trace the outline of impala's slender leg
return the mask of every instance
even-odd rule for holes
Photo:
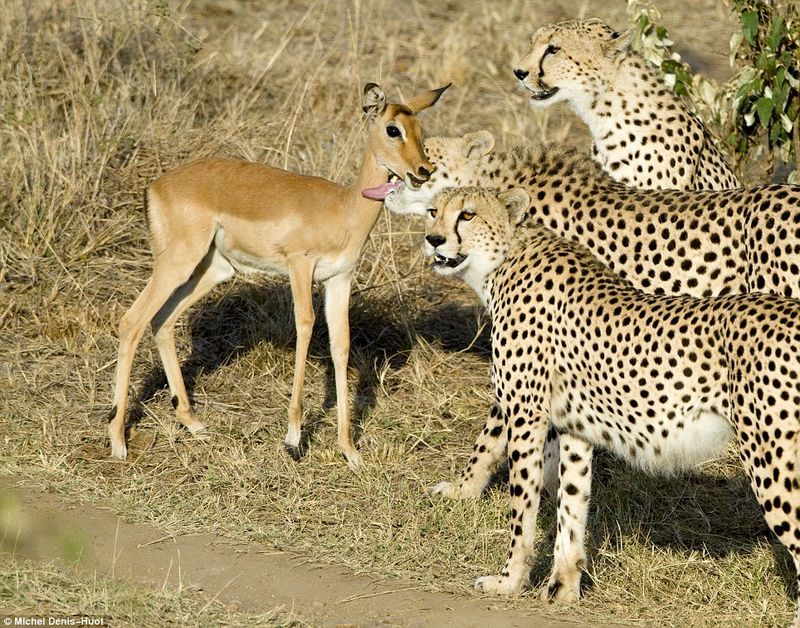
[[[294,309],[296,332],[296,348],[295,365],[291,399],[289,406],[289,420],[285,443],[293,456],[298,454],[300,443],[300,425],[303,409],[302,392],[306,359],[315,318],[312,299],[312,288],[314,265],[313,261],[305,260],[290,262],[289,273]]]
[[[175,345],[175,324],[180,315],[202,298],[216,285],[233,277],[235,271],[229,262],[212,246],[209,252],[195,271],[190,279],[177,290],[173,294],[155,316],[151,323],[156,343],[167,378],[178,420],[194,435],[207,427],[195,417],[185,386]]]
[[[360,466],[360,456],[353,442],[350,418],[350,406],[348,396],[348,379],[347,374],[350,344],[349,313],[349,302],[351,290],[352,275],[349,273],[332,277],[325,282],[325,312],[329,330],[331,354],[335,372],[337,407],[338,444],[344,453],[351,468]]]
[[[145,287],[130,308],[122,318],[119,327],[119,343],[114,400],[108,430],[112,448],[111,457],[124,461],[127,454],[125,439],[125,417],[131,368],[135,352],[147,325],[161,308],[175,290],[188,280],[200,257],[187,264],[186,260],[189,256],[184,249],[179,249],[172,255],[157,258],[152,276]]]

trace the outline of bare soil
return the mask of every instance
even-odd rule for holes
[[[291,616],[313,625],[336,626],[476,626],[550,628],[580,624],[555,622],[524,610],[504,608],[503,604],[477,596],[462,596],[424,591],[418,583],[359,575],[345,568],[312,560],[295,553],[279,551],[254,543],[245,543],[215,534],[171,535],[156,526],[131,524],[98,507],[63,499],[48,493],[24,487],[7,478],[2,482],[15,494],[22,507],[22,524],[19,530],[5,530],[6,538],[20,536],[13,553],[27,558],[63,561],[65,539],[81,547],[76,563],[82,570],[151,586],[165,586],[202,591],[209,597],[243,611],[262,613],[278,608],[290,612]],[[16,610],[0,603],[0,615]]]

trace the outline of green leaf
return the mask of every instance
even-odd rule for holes
[[[677,70],[681,65],[680,62],[673,59],[665,59],[662,63],[661,70],[666,74],[676,74]]]
[[[787,135],[781,124],[771,126],[769,138],[770,145],[778,145],[783,143],[787,139]]]
[[[784,51],[778,59],[780,64],[788,68],[793,65],[797,65],[794,59],[793,55],[791,51]],[[798,35],[800,38],[800,33]]]
[[[788,96],[788,89],[779,87],[773,87],[773,91],[772,100],[774,105],[774,109],[779,112],[783,112],[785,108],[786,103]]]
[[[779,45],[786,33],[785,24],[783,18],[778,14],[773,20],[770,31],[766,39],[766,43],[769,48],[774,51],[777,51]]]
[[[753,44],[758,30],[758,15],[757,11],[747,11],[741,14],[742,33],[748,43]]]
[[[773,80],[773,89],[775,90],[779,89],[783,86],[785,78],[786,69],[783,67],[779,67],[776,71]]]
[[[691,75],[687,70],[685,66],[681,65],[676,69],[676,77],[679,82],[683,83],[688,85],[692,83],[692,79]]]
[[[760,97],[756,103],[756,111],[762,127],[767,127],[771,118],[774,106],[772,99],[764,97]]]
[[[735,93],[734,100],[741,100],[750,94],[751,94],[754,89],[754,82],[748,82],[743,84],[739,87]]]
[[[776,61],[774,55],[770,54],[767,50],[762,50],[758,57],[756,61],[756,67],[763,72],[771,75],[774,70]]]

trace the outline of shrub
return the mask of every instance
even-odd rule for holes
[[[660,14],[654,6],[640,0],[627,0],[633,29],[632,46],[650,62],[663,70],[667,81],[676,94],[686,97],[694,110],[718,136],[724,138],[737,169],[760,158],[765,158],[767,176],[771,175],[776,148],[784,162],[797,164],[789,177],[789,182],[800,183],[800,63],[800,11],[794,2],[771,0],[731,0],[733,10],[739,20],[740,30],[732,35],[730,61],[736,72],[723,85],[693,72],[674,50],[666,28],[659,24]]]

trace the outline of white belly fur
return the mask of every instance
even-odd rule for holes
[[[607,417],[597,413],[591,408],[584,407],[575,409],[566,416],[557,412],[551,413],[551,419],[556,428],[583,438],[594,445],[608,449],[637,467],[654,474],[667,474],[684,470],[719,456],[733,435],[733,430],[727,418],[713,411],[696,409],[678,414],[675,418],[657,417],[650,419],[641,419],[641,424],[631,425],[616,417]],[[565,397],[557,394],[551,401],[551,409],[563,408]],[[637,438],[645,444],[644,448],[635,447],[635,456],[631,452],[631,447],[635,445]],[[649,423],[656,428],[653,434],[648,433],[645,426]],[[661,435],[662,428],[669,430],[666,438]],[[571,428],[578,423],[582,429]],[[678,423],[682,423],[683,427],[677,428]],[[631,428],[630,432],[626,430],[626,426]]]

